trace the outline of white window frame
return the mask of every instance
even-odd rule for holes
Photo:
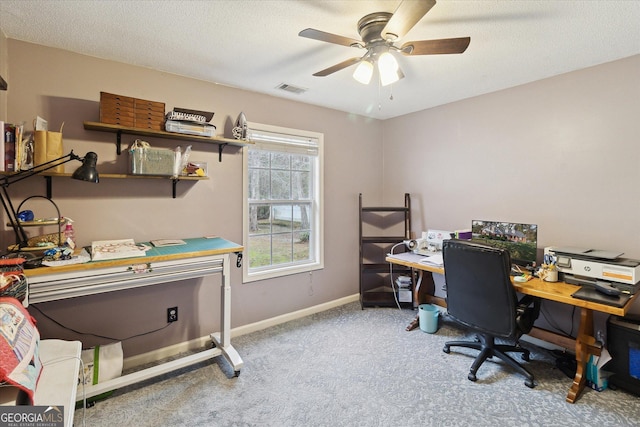
[[[247,136],[250,141],[256,143],[247,145],[243,149],[243,244],[245,248],[243,267],[243,283],[308,272],[324,268],[324,172],[323,133],[314,132],[262,124],[252,122],[247,124],[248,130]],[[315,255],[307,262],[297,263],[293,265],[264,267],[258,269],[250,270],[249,253],[249,183],[248,150],[261,146],[266,150],[270,145],[280,151],[302,152],[304,146],[310,143],[304,141],[315,141],[317,145],[317,166],[315,171],[312,201],[312,222],[311,229],[315,230],[315,234],[310,240],[313,246],[309,251]]]

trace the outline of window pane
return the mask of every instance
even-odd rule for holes
[[[280,234],[272,234],[272,241],[273,242],[272,249],[272,255],[273,257],[272,264],[283,264],[290,263],[292,259],[292,233],[282,233]]]
[[[292,212],[292,205],[277,205],[273,207],[273,226],[272,233],[291,232],[293,227]]]
[[[291,195],[291,172],[287,170],[286,171],[278,170],[272,170],[271,177],[271,199],[275,200],[290,199]]]
[[[301,171],[311,171],[311,160],[309,156],[297,155],[291,155],[291,169]]]
[[[257,150],[250,150],[248,157],[248,166],[251,168],[269,168],[270,162],[270,156],[268,152]]]
[[[310,202],[305,204],[299,204],[293,205],[293,228],[296,230],[309,230],[310,226],[310,218],[311,206]]]
[[[296,200],[305,199],[309,199],[311,194],[310,181],[311,176],[310,172],[292,172],[292,199]]]
[[[271,233],[271,209],[270,205],[264,204],[252,204],[249,208],[249,231],[250,235],[265,234]]]
[[[269,170],[261,169],[252,169],[248,171],[249,175],[249,199],[256,200],[265,200],[269,199],[270,189]]]
[[[307,230],[303,232],[295,232],[293,235],[293,261],[302,261],[311,259],[310,254],[310,234]]]
[[[286,153],[271,153],[271,169],[290,169],[290,161],[291,155]]]
[[[260,235],[258,236],[250,236],[248,248],[249,250],[249,255],[248,259],[250,268],[257,268],[271,265],[271,235]]]

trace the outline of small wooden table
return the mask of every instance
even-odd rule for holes
[[[586,365],[591,355],[600,355],[600,349],[594,336],[593,312],[596,311],[623,317],[627,313],[639,293],[634,294],[623,307],[619,307],[593,302],[572,297],[571,295],[578,290],[580,286],[559,282],[544,282],[536,277],[524,283],[513,282],[514,288],[520,293],[570,305],[580,308],[581,312],[579,328],[575,341],[575,348],[577,367],[576,373],[566,398],[568,403],[575,403],[585,386],[586,380]],[[391,263],[406,266],[418,270],[422,278],[423,272],[442,274],[446,273],[444,267],[435,266],[420,262],[400,259],[390,256],[385,259]],[[432,302],[446,307],[446,303],[443,299],[431,298]],[[423,291],[421,289],[417,289],[418,294]],[[428,280],[434,281],[431,276]]]

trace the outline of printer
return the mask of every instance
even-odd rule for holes
[[[640,261],[621,257],[622,253],[612,251],[566,247],[544,247],[545,260],[549,257],[554,261],[558,270],[563,276],[564,282],[580,285],[595,285],[596,281],[602,281],[607,282],[612,286],[627,294],[633,294],[640,289]]]

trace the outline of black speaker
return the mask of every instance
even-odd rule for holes
[[[607,348],[613,359],[602,368],[613,373],[608,380],[610,386],[617,387],[628,391],[636,395],[640,396],[640,318],[626,318],[615,316],[610,316],[607,323]]]

